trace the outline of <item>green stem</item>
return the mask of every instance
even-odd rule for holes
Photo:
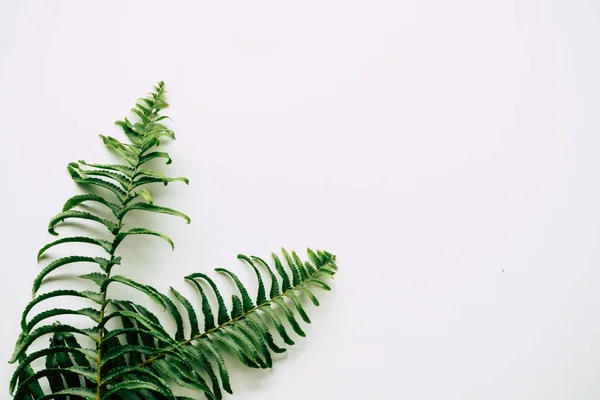
[[[118,233],[122,227],[124,216],[121,215],[130,199],[133,188],[134,178],[140,167],[139,160],[143,153],[141,145],[139,151],[136,155],[136,164],[129,180],[128,187],[126,191],[126,195],[122,202],[120,212],[119,210],[117,221],[117,227],[114,233],[114,238],[111,246],[110,259],[106,268],[105,279],[109,279],[115,258],[114,254],[118,245],[116,241]],[[105,309],[107,305],[107,297],[108,285],[101,291],[101,296],[99,326],[100,327],[97,340],[97,383],[96,400],[101,400],[102,368],[101,370],[102,360],[102,348],[105,328],[103,322],[104,321]],[[152,107],[148,119],[149,121],[159,111]],[[145,135],[147,124],[144,124],[144,135]],[[157,99],[160,95],[162,90],[157,93]]]
[[[104,328],[103,323],[107,302],[106,300],[108,287],[105,287],[101,294],[101,303],[99,323],[100,328],[98,333],[97,346],[97,362],[98,366],[97,375],[97,386],[96,399],[101,400],[101,393],[102,373],[101,369],[102,359],[102,349],[104,333]],[[117,228],[114,233],[115,237],[113,240],[111,247],[111,256],[106,269],[105,279],[109,279],[112,268],[114,265],[116,246],[115,248],[117,236],[122,226],[123,217],[120,215],[124,209],[127,201],[131,194],[133,182],[133,177],[139,166],[136,162],[136,166],[134,169],[134,173],[129,181],[126,197],[124,198],[119,215],[117,223]]]

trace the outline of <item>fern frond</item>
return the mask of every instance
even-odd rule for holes
[[[158,121],[162,118],[157,114],[166,107],[164,84],[159,81],[155,91],[136,105],[134,112],[139,118],[139,122],[131,122],[128,118],[118,123],[132,143],[125,143],[111,136],[99,135],[107,148],[121,158],[126,164],[100,164],[83,161],[69,163],[67,169],[74,182],[86,186],[95,186],[105,191],[95,194],[90,193],[74,196],[67,201],[61,212],[51,219],[48,229],[51,234],[58,235],[55,229],[65,220],[88,220],[104,225],[112,236],[110,240],[85,236],[75,236],[56,240],[42,247],[38,254],[38,259],[54,246],[66,243],[84,243],[100,246],[107,252],[108,258],[79,255],[60,258],[47,264],[34,280],[33,289],[34,298],[23,314],[21,324],[23,331],[18,341],[11,362],[21,361],[12,383],[15,398],[26,398],[31,395],[37,398],[82,398],[101,399],[136,390],[151,391],[164,395],[173,396],[167,386],[155,379],[131,380],[112,385],[100,385],[108,367],[126,366],[127,362],[113,352],[121,348],[117,335],[103,340],[109,331],[106,327],[107,318],[106,311],[110,302],[106,295],[109,283],[120,282],[152,295],[151,290],[124,277],[111,276],[112,269],[121,263],[121,258],[115,254],[121,242],[128,236],[141,234],[157,236],[165,240],[173,247],[173,241],[165,234],[142,227],[123,230],[123,219],[132,210],[168,214],[182,217],[189,223],[187,215],[173,209],[152,204],[148,191],[135,191],[136,187],[142,184],[157,182],[165,184],[173,180],[182,180],[187,183],[186,178],[168,178],[160,173],[141,166],[150,160],[159,157],[170,159],[166,153],[153,153],[152,148],[158,145],[161,139],[175,139],[174,133]],[[78,276],[97,285],[96,291],[82,291],[60,290],[36,295],[47,277],[53,274],[57,269],[80,263],[96,265],[97,270]],[[55,308],[31,314],[34,308],[48,300],[64,297],[80,297],[92,300],[93,308]],[[92,325],[87,328],[80,328],[56,322],[41,326],[44,321],[51,321],[63,315],[77,315],[92,321]],[[88,201],[100,203],[109,209],[114,219],[100,215],[93,211],[76,209]],[[52,337],[51,347],[45,351],[31,353],[35,357],[25,355],[31,345],[39,339],[48,335]],[[30,362],[40,357],[46,357],[46,368],[36,372],[31,369]],[[44,379],[49,383],[51,394],[40,396],[39,382]],[[73,353],[85,357],[89,360],[83,365],[66,362],[74,359]],[[80,346],[78,339],[89,343],[89,339],[96,343],[96,348]],[[109,359],[103,356],[103,350],[114,356]],[[91,381],[80,387],[75,382]],[[140,198],[146,201],[139,203],[135,201]],[[163,301],[161,296],[157,295],[156,299]]]
[[[123,332],[130,334],[149,332],[150,336],[160,338],[153,354],[147,344],[139,345],[141,336],[131,335],[127,342],[134,348],[144,349],[145,354],[152,355],[136,367],[143,369],[149,368],[163,378],[174,380],[184,387],[199,374],[211,381],[210,394],[202,384],[202,388],[208,398],[222,399],[221,389],[232,394],[228,371],[222,354],[223,350],[233,353],[245,365],[252,368],[271,368],[273,354],[285,352],[285,348],[279,346],[269,325],[273,324],[276,334],[287,345],[295,344],[287,330],[291,328],[298,336],[305,336],[298,319],[298,315],[305,323],[311,323],[300,298],[308,292],[314,297],[312,290],[323,287],[319,282],[334,275],[337,270],[334,255],[322,251],[315,264],[311,263],[312,273],[303,275],[286,290],[271,290],[271,296],[266,296],[262,274],[251,258],[242,255],[238,257],[252,266],[257,274],[258,288],[256,295],[252,296],[238,277],[231,271],[221,268],[215,270],[230,277],[237,288],[240,297],[234,294],[231,308],[227,307],[219,289],[213,280],[203,273],[195,273],[185,277],[199,291],[201,302],[197,307],[177,290],[171,289],[176,301],[181,304],[186,316],[182,315],[174,303],[166,295],[161,295],[167,304],[167,308],[177,328],[174,336],[165,337],[165,332],[154,315],[151,319],[143,313],[116,311],[115,315],[128,320],[129,327],[137,324],[138,330]],[[212,308],[202,281],[206,282],[218,304],[216,312]],[[202,367],[194,369],[179,368],[166,370],[166,365],[176,365],[181,362]],[[277,270],[282,278],[289,272],[281,265]],[[291,259],[297,269],[301,262],[296,256]],[[185,335],[184,324],[190,327],[189,335]],[[214,320],[215,313],[219,315],[217,326]],[[157,291],[151,290],[152,297],[156,297]],[[265,269],[270,270],[269,265],[263,262]],[[198,326],[203,319],[203,331]],[[274,263],[279,259],[275,254]],[[222,382],[219,386],[217,375]],[[131,311],[138,306],[132,305]],[[284,257],[287,252],[283,250]]]
[[[176,289],[171,288],[172,298],[150,286],[112,272],[123,263],[117,252],[121,242],[131,235],[152,235],[164,240],[173,248],[175,243],[165,234],[145,227],[124,228],[125,218],[132,212],[149,212],[179,217],[190,223],[190,217],[177,210],[153,203],[151,194],[142,185],[180,181],[189,184],[184,177],[168,177],[147,167],[149,161],[162,158],[170,165],[171,159],[168,153],[153,151],[163,139],[175,139],[173,131],[161,122],[167,118],[158,113],[168,106],[163,82],[159,82],[152,93],[138,100],[132,110],[138,119],[117,121],[130,143],[109,136],[99,135],[107,148],[121,158],[123,164],[88,163],[82,160],[70,163],[67,168],[74,182],[83,186],[99,188],[99,192],[75,195],[67,200],[61,212],[50,220],[47,230],[54,236],[63,222],[91,221],[108,229],[107,238],[77,235],[58,239],[43,246],[38,253],[38,260],[43,260],[52,248],[66,243],[92,245],[103,249],[107,256],[71,255],[49,261],[33,281],[33,298],[25,308],[20,321],[22,331],[18,339],[10,362],[18,364],[10,382],[10,394],[17,400],[76,399],[103,400],[191,400],[174,394],[176,386],[201,392],[210,400],[222,399],[223,392],[232,393],[230,377],[223,353],[231,352],[245,365],[252,368],[270,368],[273,364],[273,355],[287,351],[283,345],[293,345],[291,330],[300,336],[305,336],[299,321],[311,323],[301,298],[305,295],[316,305],[320,304],[313,292],[314,288],[330,289],[323,279],[333,276],[337,270],[334,256],[329,252],[308,250],[309,261],[303,262],[295,252],[281,251],[284,262],[273,252],[273,266],[258,257],[237,256],[253,269],[258,283],[257,292],[252,296],[234,271],[222,268],[215,269],[232,280],[237,290],[228,307],[215,280],[200,272],[184,277],[199,293],[199,302],[191,301]],[[144,294],[160,305],[176,327],[174,335],[167,331],[159,318],[141,304],[107,298],[108,289],[116,284],[127,286]],[[87,267],[85,271],[78,270],[77,278],[93,286],[93,290],[58,290],[43,292],[44,282],[58,271],[74,265]],[[79,209],[89,202],[101,203],[103,214],[91,208]],[[52,299],[67,302],[67,306],[44,308]],[[44,338],[51,339],[48,347],[37,351],[36,346]],[[87,303],[81,308],[71,307],[71,300]],[[62,323],[57,319],[70,316],[70,324]],[[268,295],[264,279],[271,281]],[[216,300],[217,308],[211,307],[211,296]]]

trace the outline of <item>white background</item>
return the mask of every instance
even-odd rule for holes
[[[128,239],[120,272],[167,291],[169,284],[196,298],[181,277],[192,272],[227,266],[255,286],[250,270],[235,259],[238,252],[266,257],[282,245],[292,249],[325,248],[338,255],[340,270],[332,292],[321,294],[321,308],[308,307],[314,323],[305,328],[309,335],[276,361],[273,371],[255,371],[232,364],[233,399],[597,399],[600,395],[600,289],[600,160],[600,3],[593,1],[333,1],[154,2],[4,1],[0,7],[0,115],[2,190],[1,360],[10,358],[21,311],[29,299],[31,281],[43,265],[35,265],[36,250],[52,239],[45,229],[48,219],[59,211],[67,197],[80,191],[67,175],[65,164],[81,158],[95,163],[115,160],[102,146],[97,133],[120,135],[114,124],[158,79],[167,82],[176,141],[167,146],[175,162],[161,171],[189,177],[191,184],[154,188],[156,202],[186,211],[193,219],[191,226],[170,216],[145,217],[144,223],[170,235],[176,242],[175,253],[156,238]],[[0,380],[5,388],[14,366],[0,364]],[[72,284],[63,273],[46,287],[64,287]]]

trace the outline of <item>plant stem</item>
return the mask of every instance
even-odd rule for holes
[[[97,346],[97,362],[98,366],[97,371],[97,386],[96,399],[101,400],[101,394],[102,372],[101,368],[102,358],[102,350],[104,331],[104,326],[103,322],[104,318],[105,310],[107,303],[106,301],[108,286],[101,292],[101,305],[99,323],[100,328],[98,333]],[[114,233],[115,237],[113,240],[111,248],[111,256],[106,269],[105,279],[109,279],[115,257],[114,253],[117,249],[115,247],[118,233],[122,227],[123,216],[119,215],[122,213],[131,194],[133,182],[133,178],[139,167],[139,153],[138,155],[138,162],[129,181],[129,183],[126,195],[121,206],[117,223],[117,228]]]
[[[114,265],[116,246],[118,246],[117,241],[117,237],[122,225],[124,216],[122,214],[131,196],[135,176],[141,166],[139,160],[143,152],[143,145],[141,145],[139,150],[136,155],[136,164],[131,175],[126,192],[126,195],[123,200],[121,206],[117,219],[117,227],[114,233],[114,238],[111,246],[110,259],[106,269],[105,279],[109,280],[112,268]],[[97,383],[96,400],[101,400],[102,368],[102,351],[104,332],[105,328],[103,322],[104,321],[105,309],[107,305],[107,298],[108,284],[101,293],[101,297],[98,339],[97,340]],[[155,116],[159,109],[152,108],[147,120],[149,121]],[[144,123],[144,133],[142,138],[146,135],[147,123]],[[160,97],[162,90],[161,86],[161,90],[157,92],[156,98]]]

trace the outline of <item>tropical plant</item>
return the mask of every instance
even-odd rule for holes
[[[310,323],[301,298],[307,296],[315,305],[320,305],[313,292],[315,288],[331,290],[324,278],[333,276],[337,269],[334,256],[330,252],[308,250],[309,261],[302,261],[296,253],[282,250],[283,259],[272,253],[272,266],[259,257],[237,256],[253,269],[258,282],[256,295],[252,297],[236,274],[226,269],[215,270],[231,278],[240,295],[233,294],[229,309],[216,283],[207,275],[199,272],[184,277],[198,292],[199,306],[195,306],[177,290],[171,288],[172,298],[150,286],[112,272],[116,267],[122,269],[122,259],[116,253],[123,240],[132,235],[153,235],[173,245],[172,239],[162,233],[143,227],[125,228],[125,220],[134,211],[170,214],[191,222],[188,216],[176,210],[155,204],[144,186],[153,183],[188,182],[185,177],[170,178],[148,167],[150,161],[160,159],[172,163],[168,153],[156,151],[161,139],[175,139],[173,131],[162,122],[169,117],[158,115],[167,106],[164,82],[159,82],[152,93],[139,99],[132,110],[136,116],[134,121],[127,118],[117,122],[129,140],[127,144],[109,136],[101,136],[104,144],[122,160],[122,164],[97,164],[81,161],[70,163],[67,168],[74,181],[90,189],[87,193],[76,195],[67,200],[61,212],[50,220],[48,231],[54,235],[61,222],[81,219],[95,222],[108,229],[107,237],[72,236],[59,239],[44,246],[38,253],[39,259],[55,246],[66,243],[83,243],[97,246],[106,253],[106,258],[75,255],[59,258],[46,265],[34,280],[32,301],[26,306],[21,319],[21,331],[10,363],[19,363],[10,382],[10,392],[14,399],[40,400],[49,399],[128,400],[191,399],[175,395],[181,387],[202,392],[207,399],[222,399],[222,390],[233,393],[223,353],[231,353],[250,368],[270,368],[273,362],[272,354],[284,352],[274,333],[287,345],[294,345],[289,327],[299,336],[305,335],[296,317]],[[90,290],[60,289],[39,293],[46,279],[57,270],[74,263],[90,263],[98,270],[77,276],[95,288]],[[126,285],[141,292],[164,308],[164,313],[174,321],[175,332],[170,332],[156,315],[141,304],[107,297],[107,290],[116,284]],[[57,298],[79,298],[91,305],[85,308],[43,308],[47,301]],[[86,328],[58,322],[56,318],[67,315],[92,322]],[[81,207],[96,202],[108,215]],[[36,349],[42,337],[50,337],[49,346]],[[268,274],[270,285],[264,285],[263,272]],[[92,193],[94,187],[102,190]]]

